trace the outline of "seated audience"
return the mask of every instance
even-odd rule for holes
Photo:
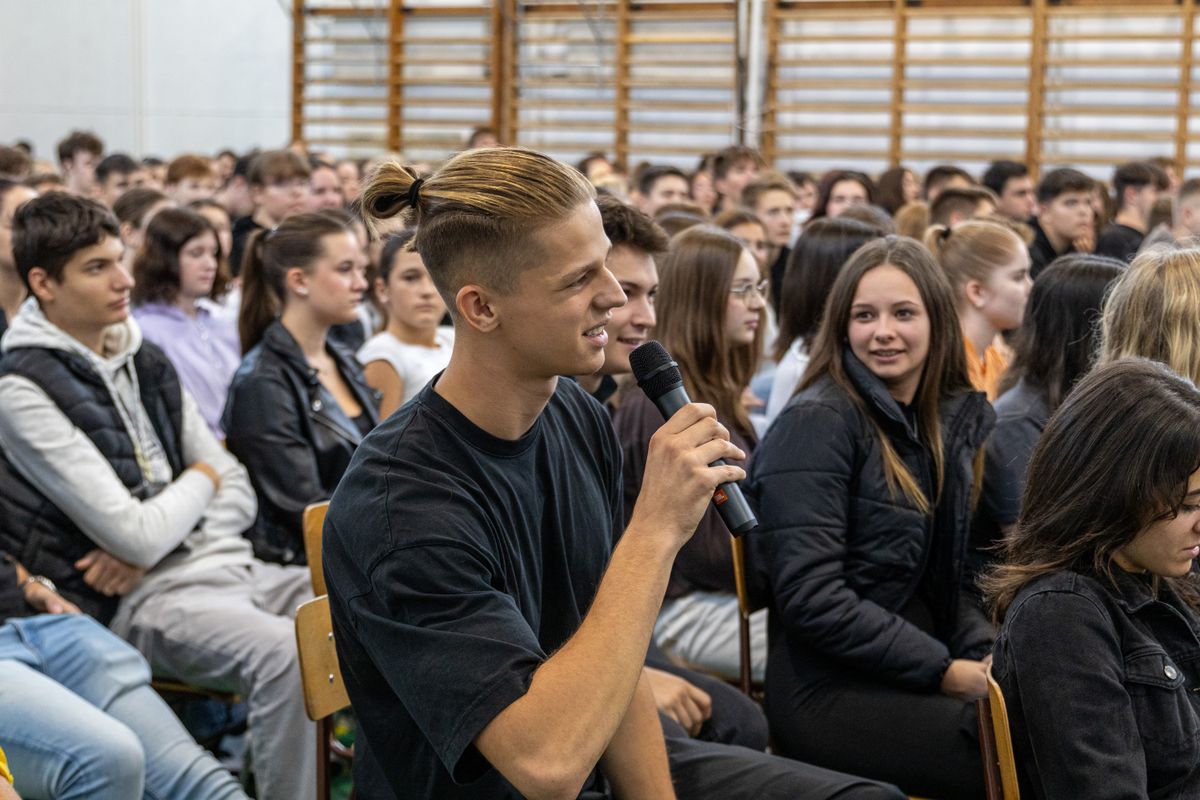
[[[1145,250],[1160,245],[1172,247],[1188,247],[1200,244],[1200,177],[1186,180],[1180,187],[1173,209],[1173,218],[1170,224],[1161,225],[1148,234],[1142,244],[1140,250]]]
[[[245,800],[246,796],[230,773],[194,742],[171,710],[150,686],[150,670],[139,653],[59,595],[53,583],[43,576],[31,575],[9,555],[3,555],[0,578],[0,741],[19,790],[26,798],[53,798],[57,800],[141,800],[146,796],[188,800]]]
[[[1155,204],[1161,195],[1169,189],[1169,183],[1166,173],[1156,166],[1147,162],[1134,162],[1121,165],[1115,170],[1113,178],[1113,193],[1117,208],[1111,223],[1102,229],[1096,241],[1094,252],[1098,255],[1116,258],[1127,263],[1133,260],[1150,228],[1150,215]]]
[[[51,193],[21,205],[13,222],[16,266],[37,302],[24,304],[5,335],[0,377],[0,548],[18,555],[26,568],[55,582],[64,597],[110,627],[142,652],[155,674],[215,690],[235,692],[246,697],[259,798],[266,800],[312,797],[315,741],[303,707],[292,613],[312,593],[306,569],[273,566],[254,559],[242,532],[253,523],[256,503],[246,472],[216,441],[164,354],[143,338],[127,311],[132,280],[122,263],[117,221],[100,204],[63,193]]]
[[[187,154],[173,159],[167,167],[165,177],[164,192],[173,202],[180,206],[185,206],[195,201],[211,199],[219,187],[216,175],[211,161],[203,156]]]
[[[120,225],[120,236],[124,249],[123,257],[127,265],[131,265],[132,260],[142,246],[149,223],[160,210],[174,207],[174,203],[158,190],[143,187],[129,190],[122,195],[114,205],[112,210]]]
[[[1020,522],[1004,545],[1003,560],[985,584],[1001,625],[991,669],[1004,694],[1021,794],[1033,798],[1200,797],[1200,764],[1194,756],[1200,722],[1194,694],[1200,675],[1196,658],[1196,632],[1200,625],[1194,580],[1195,560],[1200,553],[1200,394],[1190,380],[1148,360],[1123,358],[1097,368],[1081,381],[1050,421],[1032,456]]]
[[[707,153],[702,155],[696,168],[689,177],[691,200],[700,207],[706,216],[711,216],[717,205],[718,196],[713,184],[713,164],[716,157],[716,153]]]
[[[243,299],[238,327],[245,356],[233,379],[222,421],[229,450],[246,466],[258,498],[259,515],[249,536],[259,559],[285,564],[305,564],[302,521],[305,506],[329,499],[360,441],[378,422],[378,398],[367,384],[354,356],[326,339],[331,326],[355,320],[367,286],[364,275],[366,260],[348,217],[337,211],[290,216],[272,230],[257,232],[249,243],[242,278]]]
[[[119,197],[132,188],[136,188],[142,184],[144,176],[144,169],[128,155],[121,153],[113,153],[100,160],[95,170],[95,198],[111,209]]]
[[[335,166],[342,190],[343,197],[347,205],[355,203],[359,199],[361,192],[362,171],[359,161],[347,158],[338,161]]]
[[[171,208],[155,214],[147,229],[144,245],[133,259],[132,276],[135,282],[131,294],[135,317],[146,340],[161,348],[175,368],[184,389],[192,396],[205,422],[219,440],[225,438],[220,423],[230,383],[242,357],[236,327],[228,317],[213,313],[228,288],[229,275],[216,230],[207,220],[192,210]]]
[[[37,196],[36,192],[18,183],[0,179],[0,338],[7,329],[9,320],[15,317],[21,304],[27,297],[26,287],[17,270],[14,259],[12,242],[13,222],[15,213],[21,205]]]
[[[742,205],[742,191],[750,183],[758,178],[759,174],[766,166],[765,160],[758,150],[744,145],[732,145],[716,153],[712,162],[712,185],[717,195],[717,200],[711,208],[714,214],[735,209]],[[693,191],[693,198],[699,200]]]
[[[1009,160],[998,160],[991,163],[983,176],[981,183],[994,194],[997,199],[996,208],[998,213],[1015,222],[1026,223],[1034,216],[1037,201],[1035,185],[1027,167],[1023,164]]]
[[[935,166],[928,171],[924,179],[922,190],[923,199],[932,206],[940,193],[946,189],[959,188],[969,188],[977,184],[970,174],[961,168],[946,164]]]
[[[255,151],[238,158],[234,165],[232,172],[221,188],[214,194],[213,199],[224,207],[227,211],[232,221],[252,214],[254,210],[254,202],[251,194],[248,175],[250,167],[259,152]]]
[[[792,398],[809,363],[809,354],[818,329],[825,302],[838,274],[851,255],[867,242],[884,235],[880,230],[858,221],[843,217],[817,220],[807,227],[792,253],[783,283],[779,322],[780,326],[775,352],[778,368],[774,374],[765,413],[767,423],[772,422]]]
[[[874,204],[877,196],[877,189],[869,177],[863,173],[847,170],[835,170],[826,174],[818,185],[818,197],[809,221],[826,217],[836,217],[852,206]]]
[[[910,168],[896,167],[885,171],[880,177],[877,183],[878,193],[878,204],[890,215],[894,216],[901,207],[921,199],[921,185]]]
[[[686,175],[676,167],[661,165],[651,165],[642,170],[636,177],[636,184],[630,196],[632,205],[646,215],[654,217],[661,207],[669,204],[690,201],[690,186]]]
[[[357,353],[367,383],[382,395],[379,417],[387,417],[422,390],[427,383],[449,363],[453,342],[453,327],[439,325],[446,313],[446,307],[418,253],[408,247],[416,232],[410,230],[389,236],[384,246],[374,288],[380,303],[386,310],[387,323],[385,329],[367,341]]]
[[[1035,280],[1042,269],[1060,256],[1076,251],[1074,241],[1091,233],[1094,215],[1089,199],[1096,182],[1081,172],[1066,167],[1050,171],[1038,182],[1036,218],[1030,221],[1035,237],[1030,247],[1031,275]]]
[[[1098,322],[1108,288],[1124,272],[1122,262],[1088,254],[1072,254],[1058,259],[1039,276],[1032,289],[1021,326],[1016,336],[1013,360],[1000,384],[1000,397],[994,404],[998,422],[988,442],[982,490],[975,520],[975,537],[978,551],[990,554],[1017,521],[1029,458],[1046,422],[1093,364],[1101,342]]]
[[[757,369],[765,311],[766,284],[753,257],[738,239],[718,229],[706,226],[691,229],[675,238],[660,267],[655,334],[677,363],[692,401],[712,404],[735,445],[748,455],[757,441],[741,397]],[[686,663],[732,678],[739,675],[738,603],[735,588],[729,532],[715,507],[707,510],[691,540],[678,552],[653,638],[664,651]],[[625,520],[630,519],[647,466],[649,440],[663,423],[661,412],[640,389],[630,386],[613,418],[624,458]],[[752,618],[751,645],[755,676],[762,677],[766,655],[765,610]]]
[[[305,212],[308,207],[309,181],[311,173],[307,160],[289,149],[267,151],[256,155],[250,163],[247,178],[253,210],[249,215],[235,219],[232,227],[233,245],[229,260],[231,273],[238,277],[242,270],[246,242],[253,232],[271,229],[290,216]]]
[[[309,164],[311,168],[308,211],[336,210],[345,208],[346,202],[341,181],[336,169],[332,164],[315,158],[309,158]]]
[[[917,241],[891,236],[860,247],[835,280],[800,389],[755,451],[748,484],[757,506],[760,528],[746,538],[753,568],[762,572],[770,589],[771,650],[767,669],[765,706],[777,752],[823,766],[892,782],[911,794],[950,800],[983,796],[983,776],[976,733],[974,701],[986,694],[986,671],[993,630],[978,604],[966,556],[969,518],[984,442],[995,418],[983,394],[971,391],[951,286],[927,251]]]
[[[949,188],[939,192],[936,199],[930,202],[930,225],[938,225],[952,228],[968,220],[988,217],[996,212],[997,202],[995,195],[984,187],[972,186],[963,188]]]
[[[766,226],[757,215],[747,209],[735,208],[719,214],[711,223],[715,226],[728,231],[736,237],[751,254],[764,277],[768,276],[769,262],[769,246]]]
[[[793,228],[793,242],[799,233],[799,229],[810,217],[817,199],[817,182],[811,173],[800,171],[788,171],[788,176],[796,190],[796,223]]]
[[[209,222],[216,232],[221,251],[227,263],[229,253],[232,247],[232,219],[225,207],[214,199],[192,201],[187,206]]]
[[[92,132],[75,130],[57,144],[57,153],[66,191],[80,196],[91,197],[96,189],[96,168],[103,155],[104,147],[103,142]]]
[[[969,379],[976,390],[984,392],[991,402],[999,396],[999,384],[1012,355],[1000,337],[1001,333],[1017,329],[1021,324],[1031,287],[1029,251],[1025,243],[1010,227],[998,222],[976,220],[962,223],[956,228],[936,226],[930,228],[926,238],[926,244],[954,289]]]
[[[790,246],[795,216],[796,192],[789,179],[781,173],[769,173],[747,185],[743,191],[743,202],[762,222],[766,236],[768,272],[770,280],[770,298],[774,314],[778,313],[780,287],[791,250]]]

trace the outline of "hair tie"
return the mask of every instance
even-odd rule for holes
[[[412,183],[408,192],[407,198],[409,206],[415,208],[418,206],[420,196],[420,190],[424,183],[425,182],[423,178],[417,178]]]
[[[947,224],[942,230],[939,235],[940,241],[944,243],[950,236],[952,232],[952,228]]]

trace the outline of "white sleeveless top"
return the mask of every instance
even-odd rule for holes
[[[438,327],[436,334],[436,346],[430,347],[403,343],[386,330],[377,334],[366,341],[357,353],[357,359],[364,366],[374,361],[384,360],[395,369],[403,384],[402,405],[414,396],[439,372],[446,367],[450,359],[454,338],[453,327]]]

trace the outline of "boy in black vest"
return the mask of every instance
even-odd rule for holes
[[[303,710],[292,618],[296,605],[311,595],[306,570],[257,562],[243,533],[255,519],[256,500],[244,468],[216,442],[164,354],[142,338],[127,309],[133,280],[124,267],[117,220],[97,202],[53,192],[22,205],[13,219],[16,268],[38,302],[24,305],[4,336],[0,375],[0,545],[33,572],[55,581],[63,595],[131,641],[144,653],[155,672],[207,688],[239,692],[247,697],[260,798],[296,799],[312,796],[313,730]]]

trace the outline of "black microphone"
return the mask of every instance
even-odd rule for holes
[[[677,364],[658,341],[648,341],[635,349],[630,355],[629,360],[638,385],[656,406],[667,420],[685,405],[691,402],[684,386],[682,377]],[[714,493],[713,500],[722,519],[733,535],[741,535],[756,527],[758,523],[738,484],[732,482],[719,485]],[[723,465],[725,461],[717,460],[712,466]]]

